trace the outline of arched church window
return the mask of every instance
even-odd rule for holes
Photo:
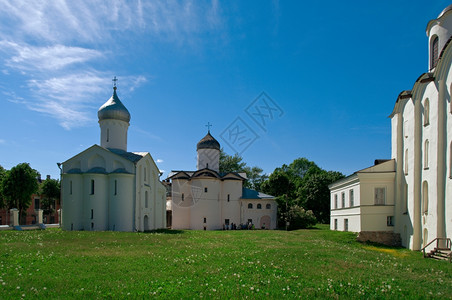
[[[145,208],[148,208],[148,191],[145,191]]]
[[[425,99],[424,104],[424,124],[423,122],[424,126],[430,125],[429,124],[429,114],[430,110],[429,103],[429,99],[427,99],[429,98]]]
[[[73,195],[72,194],[72,181],[70,181],[70,189],[69,194]]]
[[[266,209],[271,209],[271,204],[266,204]]]
[[[248,209],[252,209],[253,208],[253,204],[251,203],[248,204]]]
[[[436,36],[432,39],[431,48],[431,69],[435,68],[437,65],[439,57],[439,40],[437,36]]]
[[[109,129],[107,129],[107,133],[106,142],[109,142]]]
[[[230,200],[230,194],[228,194],[227,197],[227,202],[231,201]]]
[[[147,171],[145,166],[144,168],[144,180],[146,183],[147,179]]]
[[[424,169],[428,169],[429,167],[429,140],[427,140],[429,139],[425,140],[424,147]]]
[[[117,180],[115,180],[114,183],[114,195],[117,195]]]
[[[428,193],[428,185],[427,181],[424,181],[423,184],[423,192],[422,196],[423,200],[423,213],[426,214],[428,213],[428,204],[429,200]]]
[[[259,203],[258,205],[257,203],[257,209],[261,209],[262,207],[263,206]]]
[[[184,201],[184,193],[182,193],[181,198],[182,201]]]

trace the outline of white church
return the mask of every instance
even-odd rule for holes
[[[62,228],[66,230],[123,231],[147,231],[166,227],[166,189],[159,180],[160,172],[149,152],[127,152],[127,134],[130,121],[130,113],[117,96],[115,83],[112,97],[98,109],[98,116],[101,133],[100,138],[100,145],[94,145],[62,163],[61,187],[62,201]]]
[[[426,32],[428,37],[429,61],[428,71],[418,78],[411,89],[400,92],[391,115],[392,160],[377,160],[374,166],[357,172],[330,185],[331,197],[331,230],[338,230],[359,232],[359,239],[383,242],[400,242],[403,246],[413,250],[419,250],[426,246],[428,251],[439,243],[445,246],[447,238],[452,238],[452,79],[452,4],[441,12],[438,17],[427,24]]]
[[[171,182],[172,229],[217,230],[227,228],[234,224],[238,226],[241,224],[252,225],[256,228],[263,229],[276,229],[277,223],[277,205],[274,197],[243,187],[243,183],[246,179],[246,173],[219,173],[220,143],[210,134],[210,129],[206,136],[197,143],[197,171],[172,171],[168,177]]]

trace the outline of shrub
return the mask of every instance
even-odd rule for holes
[[[316,218],[314,214],[311,210],[306,211],[305,209],[299,206],[296,205],[291,207],[288,214],[289,214],[289,220],[290,224],[288,229],[291,230],[309,228],[315,225],[317,222]]]

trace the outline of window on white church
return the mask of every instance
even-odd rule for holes
[[[387,216],[387,226],[394,226],[394,216]]]
[[[336,219],[334,219],[334,230],[337,230],[338,220]]]
[[[405,169],[404,171],[406,176],[408,173],[408,149],[405,150],[404,163],[404,169]]]
[[[334,196],[334,208],[337,209],[338,207],[338,196],[336,193]]]
[[[342,201],[341,200],[342,208],[346,207],[345,206],[345,192],[342,192],[341,197],[341,199]]]
[[[93,209],[91,209],[91,219],[93,219],[94,213],[93,214]]]
[[[424,104],[424,124],[423,122],[424,126],[430,125],[429,124],[429,114],[430,110],[429,103],[429,99],[427,99],[429,98],[425,99]]]
[[[144,180],[146,183],[147,179],[147,171],[145,166],[144,168]]]
[[[403,195],[404,197],[404,204],[403,211],[406,215],[408,212],[408,184],[405,184],[405,194]]]
[[[424,169],[428,169],[429,167],[429,140],[425,140],[424,147]]]
[[[72,181],[70,181],[69,195],[70,193],[72,196]]]
[[[181,198],[182,201],[184,201],[184,193],[182,193]]]
[[[91,226],[91,230],[95,229],[94,228],[94,223],[92,221]]]
[[[230,194],[228,194],[227,196],[227,200],[229,203],[230,199]]]
[[[423,213],[426,214],[428,213],[429,198],[428,191],[428,185],[427,181],[424,181],[423,184],[422,198],[423,200]]]
[[[114,195],[117,195],[117,180],[115,180],[114,183]]]
[[[258,204],[257,205],[257,209],[262,209],[262,205],[260,203]]]
[[[437,36],[435,36],[432,41],[431,48],[431,69],[435,68],[438,62],[439,56],[439,40]]]
[[[452,180],[452,142],[451,142],[449,150],[450,157],[449,160],[449,176]],[[452,104],[452,101],[451,102]]]
[[[266,209],[271,209],[271,204],[266,204]]]
[[[349,192],[350,203],[350,207],[353,207],[354,205],[354,191],[352,188]]]
[[[145,208],[148,208],[148,191],[145,191]]]
[[[106,142],[109,142],[109,129],[107,129],[107,133]]]
[[[377,205],[384,205],[385,203],[385,195],[386,189],[382,187],[377,187],[379,188],[375,188],[374,193],[374,204]]]
[[[91,195],[94,195],[95,189],[95,184],[94,180],[91,180]]]
[[[348,219],[344,219],[344,231],[348,231]]]
[[[206,193],[208,192],[208,188],[206,186],[204,189],[205,194]]]
[[[204,216],[203,223],[206,223],[206,218]]]
[[[252,209],[253,208],[253,204],[251,203],[248,204],[248,209]]]

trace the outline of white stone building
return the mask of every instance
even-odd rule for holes
[[[419,250],[436,238],[452,238],[452,232],[452,75],[451,65],[452,61],[452,4],[442,11],[438,17],[427,24],[426,32],[428,37],[429,61],[428,71],[418,78],[411,89],[400,93],[390,117],[392,130],[392,158],[395,164],[394,180],[386,184],[386,194],[379,194],[374,190],[374,205],[377,201],[377,197],[383,198],[384,205],[388,207],[387,216],[389,216],[389,206],[392,207],[392,228],[394,233],[400,234],[402,245],[413,250]],[[338,209],[334,206],[336,194],[341,198],[340,194],[358,183],[351,178],[356,175],[360,178],[360,171],[346,179],[331,185],[331,229],[338,222],[337,230],[345,230],[340,225],[342,219],[346,218],[347,209]],[[377,233],[384,229],[388,222],[386,218],[374,219],[362,213],[349,219],[348,229],[360,232],[368,229],[355,223],[368,224]],[[368,208],[374,211],[380,210],[381,202]],[[359,181],[361,198],[364,193],[362,189],[363,182]],[[367,196],[372,197],[371,191],[367,191]],[[373,181],[375,188],[380,185]],[[345,184],[349,180],[350,185]],[[388,188],[393,185],[393,189]]]
[[[172,171],[168,178],[171,182],[171,189],[172,229],[218,230],[233,223],[237,225],[252,223],[256,228],[275,229],[277,222],[277,205],[273,197],[250,189],[243,188],[243,183],[246,179],[246,173],[219,173],[220,144],[209,132],[197,145],[197,171]]]
[[[100,146],[94,145],[62,163],[61,187],[62,191],[62,228],[66,230],[85,230],[144,231],[162,228],[166,228],[166,190],[159,180],[160,172],[149,152],[127,152],[127,133],[131,115],[116,95],[116,87],[114,87],[113,96],[98,110],[98,115],[101,132]]]

